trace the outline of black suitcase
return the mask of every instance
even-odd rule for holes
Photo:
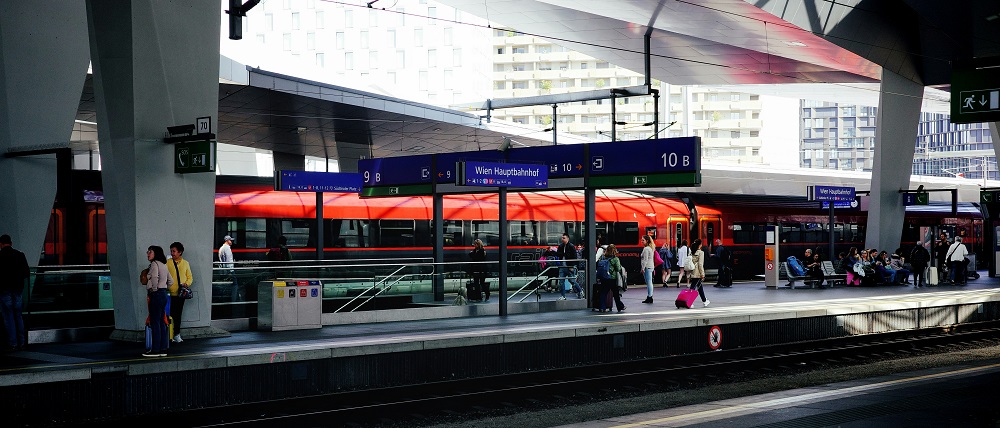
[[[732,270],[727,267],[724,268],[720,268],[719,277],[717,284],[721,287],[732,287]]]
[[[475,302],[482,301],[482,293],[478,286],[474,282],[470,281],[466,283],[467,299]]]

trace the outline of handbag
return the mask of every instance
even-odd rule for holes
[[[663,265],[664,261],[660,255],[658,251],[654,251],[655,266],[659,266]]]
[[[189,299],[193,298],[193,292],[190,287],[186,285],[180,284],[178,289],[177,296],[183,299]],[[178,283],[181,277],[179,272],[179,268],[175,261],[175,272],[177,273]]]
[[[689,254],[685,261],[685,265],[684,268],[689,272],[691,272],[695,270],[695,265],[693,261],[693,254]]]

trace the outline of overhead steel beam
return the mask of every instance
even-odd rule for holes
[[[482,105],[482,109],[487,111],[497,109],[566,103],[605,99],[611,98],[613,93],[616,97],[646,96],[654,93],[658,93],[658,89],[653,89],[644,85],[576,92],[505,99],[492,99],[488,100]]]

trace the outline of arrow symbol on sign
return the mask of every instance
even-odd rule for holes
[[[983,105],[984,105],[988,102],[987,101],[984,94],[983,96],[981,96],[980,104]]]
[[[439,172],[438,176],[439,178],[443,177],[443,173],[441,173]]]
[[[577,170],[581,170],[582,168],[582,164],[577,164],[576,167]]]

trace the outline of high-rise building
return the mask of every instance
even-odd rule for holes
[[[873,163],[876,130],[877,107],[871,107],[802,100],[800,118],[800,165],[805,168],[871,171]],[[913,170],[914,175],[978,178],[998,179],[996,162],[989,130],[986,124],[952,124],[946,114],[921,113],[918,125]]]

